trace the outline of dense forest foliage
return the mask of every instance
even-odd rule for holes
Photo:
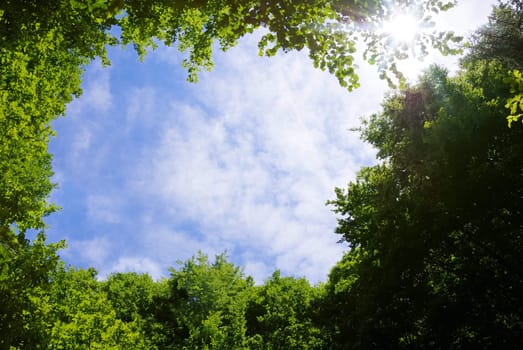
[[[421,76],[417,84],[393,91],[383,103],[381,112],[366,119],[361,128],[362,138],[376,147],[381,163],[360,170],[358,178],[345,189],[336,189],[336,197],[329,202],[339,219],[337,231],[350,247],[341,261],[334,266],[325,284],[312,286],[304,278],[284,277],[277,271],[260,286],[222,255],[210,260],[202,252],[173,269],[169,277],[156,281],[146,274],[116,273],[103,280],[97,279],[97,271],[66,266],[57,253],[66,243],[45,243],[43,218],[57,209],[48,202],[52,171],[46,145],[52,133],[50,121],[65,112],[65,104],[80,93],[81,70],[95,57],[105,57],[105,44],[133,43],[141,54],[159,39],[169,44],[177,40],[191,52],[187,64],[192,80],[200,67],[209,67],[212,41],[217,39],[225,49],[243,35],[262,25],[270,31],[260,44],[263,51],[309,48],[314,63],[338,76],[345,85],[357,84],[352,65],[353,41],[334,35],[331,29],[318,33],[306,24],[337,20],[357,22],[380,17],[380,1],[329,2],[325,1],[254,2],[246,1],[157,1],[7,1],[0,5],[0,340],[0,349],[386,349],[390,348],[481,349],[523,349],[523,126],[520,121],[522,85],[523,7],[519,1],[502,1],[493,11],[489,23],[475,33],[459,73],[451,77],[442,67],[433,67]],[[123,31],[120,39],[111,36],[107,30],[119,24]],[[42,231],[32,242],[25,238],[29,229]],[[445,5],[437,1],[426,1],[428,5]],[[116,16],[124,9],[128,16]]]

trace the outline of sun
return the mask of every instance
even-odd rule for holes
[[[406,8],[405,11],[399,11],[391,14],[388,20],[381,24],[377,34],[381,37],[386,48],[390,50],[397,59],[395,63],[402,75],[409,80],[416,79],[425,64],[422,59],[424,55],[418,51],[417,40],[426,33],[427,26],[416,11],[408,11]]]
[[[388,35],[396,41],[403,43],[407,43],[413,41],[420,30],[419,22],[414,16],[406,14],[401,14],[393,17],[387,22],[383,24],[382,31],[386,35]]]

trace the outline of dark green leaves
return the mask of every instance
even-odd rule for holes
[[[401,348],[448,347],[517,348],[521,346],[521,322],[520,297],[523,293],[523,267],[518,258],[523,251],[521,213],[523,209],[521,193],[523,136],[520,125],[507,129],[504,120],[504,104],[500,103],[509,93],[504,84],[505,73],[499,62],[480,62],[470,65],[455,78],[448,78],[444,70],[433,68],[421,78],[418,85],[399,92],[385,101],[382,114],[372,116],[364,127],[363,137],[378,148],[378,155],[384,160],[382,164],[361,170],[356,182],[349,184],[348,191],[336,190],[337,198],[331,202],[340,216],[337,231],[353,248],[332,272],[329,286],[331,307],[344,310],[331,327],[341,347],[360,348],[395,346]]]

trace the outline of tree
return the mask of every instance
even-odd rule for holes
[[[256,292],[251,295],[248,302],[246,314],[248,343],[250,349],[322,349],[326,342],[322,333],[315,323],[315,307],[320,295],[320,287],[311,287],[304,278],[296,279],[292,277],[281,277],[277,270],[262,286],[256,287]]]
[[[163,279],[155,282],[148,274],[139,274],[131,272],[129,273],[117,273],[110,275],[106,281],[102,282],[102,288],[116,313],[116,318],[126,323],[135,325],[142,330],[141,336],[148,349],[162,349],[168,347],[170,332],[166,325],[165,319],[164,315],[170,312],[171,308],[170,301],[166,296],[169,292],[167,280]]]
[[[44,236],[40,234],[31,245],[28,241],[16,242],[16,245],[8,245],[4,242],[0,242],[0,297],[3,301],[0,305],[0,349],[45,349],[48,342],[48,334],[53,320],[50,304],[50,293],[51,285],[50,276],[55,270],[59,260],[56,251],[64,246],[63,242],[56,244],[45,244]]]
[[[116,273],[109,276],[107,280],[102,283],[102,288],[113,306],[117,313],[117,318],[126,322],[130,322],[138,318],[145,318],[147,317],[154,298],[157,294],[157,285],[148,274],[138,274],[134,273]]]
[[[70,268],[66,269],[62,264],[53,275],[53,287],[50,299],[54,316],[52,326],[49,331],[50,336],[48,348],[65,349],[144,349],[151,349],[150,345],[147,340],[139,322],[119,319],[116,311],[103,291],[101,283],[95,280],[97,273],[93,268],[86,270]]]
[[[347,192],[337,188],[337,198],[331,203],[341,216],[337,230],[353,248],[332,272],[329,282],[331,308],[344,310],[332,326],[340,347],[365,348],[399,347],[404,348],[434,347],[439,348],[520,348],[523,331],[521,300],[523,293],[523,266],[519,258],[523,250],[521,213],[523,209],[521,176],[523,127],[507,129],[503,121],[504,103],[500,102],[509,92],[504,82],[505,70],[500,63],[482,61],[475,64],[455,78],[449,78],[444,70],[435,67],[423,77],[418,85],[392,96],[385,102],[383,113],[371,117],[363,131],[363,137],[378,148],[378,154],[383,160],[382,164],[362,170],[356,182],[350,184]]]
[[[510,110],[510,114],[507,118],[509,128],[513,122],[517,122],[523,115],[523,80],[521,71],[523,64],[522,58],[523,52],[523,7],[520,1],[511,0],[509,1],[500,1],[499,6],[495,7],[489,19],[489,23],[478,30],[472,37],[472,43],[470,51],[464,61],[466,65],[469,61],[473,63],[479,60],[495,60],[501,63],[508,71],[506,82],[510,87],[512,96],[508,97],[505,107]]]
[[[494,7],[487,24],[479,28],[471,37],[470,49],[464,61],[466,62],[482,60],[498,60],[509,69],[521,69],[522,65],[521,58],[523,54],[523,34],[522,30],[523,20],[523,8],[520,1],[500,1],[499,5]]]
[[[162,303],[167,310],[167,315],[162,315],[166,325],[165,329],[172,329],[171,342],[167,348],[186,349],[246,349],[245,338],[245,311],[248,294],[252,287],[252,279],[244,278],[240,269],[227,261],[225,255],[218,255],[213,263],[209,262],[205,254],[199,253],[199,256],[187,260],[179,270],[172,269],[169,281],[169,291],[167,303]]]

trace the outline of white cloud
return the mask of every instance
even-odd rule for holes
[[[66,168],[74,172],[74,176],[81,174],[95,173],[95,169],[103,159],[107,152],[103,147],[102,136],[108,123],[108,116],[112,109],[114,97],[111,88],[111,67],[102,67],[96,62],[87,69],[82,86],[83,93],[80,98],[72,101],[67,107],[67,117],[53,121],[53,126],[57,131],[57,138],[52,140],[51,147],[56,155],[59,151],[62,157],[56,157],[54,167],[61,166],[63,171]],[[62,147],[62,150],[56,150],[55,147]],[[59,160],[64,164],[56,164]]]
[[[87,196],[86,201],[87,213],[87,217],[94,222],[103,223],[107,223],[116,224],[122,222],[122,199],[116,196],[112,195],[103,195],[99,194],[97,195],[93,194]]]
[[[78,162],[78,160],[82,158],[89,149],[91,145],[92,134],[90,129],[84,125],[79,129],[74,137],[70,150],[70,157],[73,162]]]
[[[442,30],[448,30],[449,28],[459,34],[465,36],[469,35],[479,27],[487,22],[487,17],[490,13],[493,6],[497,4],[497,0],[486,0],[482,1],[472,0],[459,0],[456,6],[445,12],[441,13],[435,17],[437,27]]]
[[[73,100],[67,107],[67,115],[77,115],[86,112],[107,112],[112,107],[113,101],[113,95],[111,91],[110,76],[110,68],[102,66],[97,60],[89,68],[89,73],[84,81],[82,85],[82,94],[81,98]]]
[[[139,122],[141,124],[147,124],[155,120],[156,115],[156,105],[158,102],[155,88],[151,86],[147,86],[143,87],[139,87],[131,89],[128,93],[127,101],[128,101],[126,117],[126,124],[128,127],[132,126],[135,122]]]
[[[95,78],[87,82],[83,88],[83,95],[79,102],[82,108],[90,109],[96,112],[105,112],[109,110],[112,105],[113,98],[110,87],[110,70],[98,65],[95,72],[90,75]]]
[[[110,274],[116,272],[129,272],[144,273],[148,273],[152,278],[157,280],[165,276],[163,269],[157,262],[149,258],[145,257],[128,256],[124,256],[118,258],[116,262],[107,269],[100,271],[99,276],[101,279],[105,279]]]
[[[141,165],[137,179],[146,201],[160,199],[165,212],[170,213],[174,225],[185,220],[197,223],[199,236],[189,237],[184,231],[152,233],[148,248],[166,256],[165,248],[173,255],[180,256],[180,249],[187,249],[192,254],[202,247],[219,252],[229,248],[249,253],[251,258],[245,260],[247,273],[265,273],[279,267],[286,274],[305,275],[314,281],[323,280],[335,261],[339,259],[343,248],[335,243],[338,239],[333,233],[336,219],[324,205],[326,200],[333,197],[333,186],[344,186],[361,166],[372,162],[374,152],[347,129],[358,124],[358,117],[368,113],[371,104],[375,110],[381,97],[361,98],[366,91],[349,94],[329,75],[313,69],[309,60],[304,54],[290,54],[268,60],[251,54],[257,50],[250,43],[217,58],[219,69],[214,75],[204,76],[198,84],[199,93],[191,96],[197,102],[189,104],[178,100],[174,94],[170,101],[171,112],[162,119],[163,136],[158,143],[143,153],[149,155]],[[273,264],[252,260],[253,256],[269,257]],[[258,281],[268,276],[255,276]]]
[[[67,239],[68,248],[63,251],[63,255],[69,258],[73,258],[78,259],[85,263],[89,264],[91,266],[103,266],[107,259],[111,254],[112,249],[114,248],[107,237],[98,236],[88,240],[83,240]]]
[[[244,259],[243,267],[243,271],[246,276],[253,276],[255,283],[260,285],[271,275],[273,271],[272,267],[261,261],[255,258],[251,259],[253,260]]]
[[[89,192],[81,193],[82,198],[73,200],[87,205],[84,215],[89,225],[78,235],[83,237],[103,228],[104,235],[90,240],[69,240],[68,255],[99,268],[104,275],[116,271],[148,272],[157,278],[178,260],[184,260],[201,250],[211,257],[226,250],[233,262],[240,265],[260,283],[278,267],[285,274],[308,277],[312,282],[324,280],[329,270],[340,257],[345,247],[335,243],[340,238],[333,233],[336,223],[335,217],[323,203],[334,197],[333,188],[345,186],[362,166],[374,162],[375,151],[349,129],[359,125],[359,118],[378,111],[387,84],[377,79],[375,68],[363,65],[359,72],[362,87],[350,94],[340,87],[333,76],[314,69],[306,54],[293,52],[268,59],[257,57],[256,36],[241,39],[240,45],[224,54],[216,53],[214,72],[202,74],[198,85],[182,84],[187,74],[179,69],[181,57],[174,49],[161,48],[148,56],[145,64],[153,63],[147,78],[139,79],[132,68],[123,69],[113,76],[110,69],[91,68],[84,85],[84,95],[68,107],[70,132],[65,138],[59,175],[71,183],[72,197],[89,185]],[[467,18],[476,14],[469,9],[477,2],[464,0],[468,9]],[[109,195],[121,191],[121,196],[116,198]]]
[[[199,237],[196,232],[186,232],[179,230],[170,229],[163,224],[149,226],[142,234],[139,239],[140,245],[143,249],[149,252],[154,252],[154,258],[162,263],[164,268],[172,267],[176,265],[177,261],[184,261],[196,254],[200,250],[212,257],[227,250],[230,246],[219,241],[219,237],[214,237],[210,234],[206,237]]]

